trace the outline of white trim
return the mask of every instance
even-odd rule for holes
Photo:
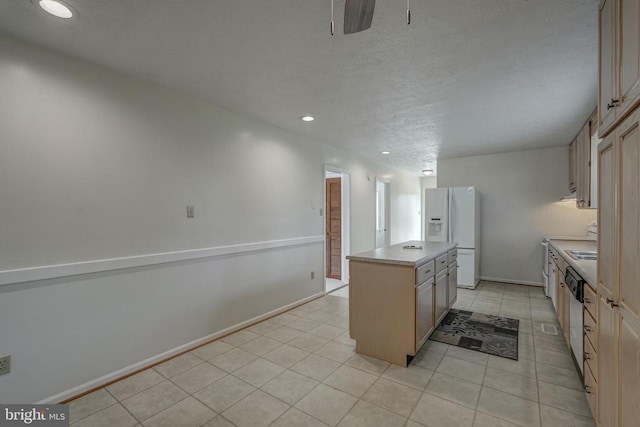
[[[284,312],[323,296],[325,292],[320,292],[266,313],[190,342],[113,372],[39,401],[35,404],[52,404],[66,400],[110,382],[123,377],[133,372],[144,369],[158,362],[183,352],[191,350],[201,345],[237,331],[259,322],[265,319]]]
[[[324,242],[324,235],[267,241],[189,250],[161,253],[140,255],[127,257],[86,261],[73,263],[0,271],[0,286],[26,282],[80,275],[174,262],[204,258],[216,257],[279,248]]]
[[[517,284],[530,286],[543,287],[544,289],[544,283],[538,282],[518,280],[509,279],[501,278],[495,278],[482,276],[481,275],[480,280],[496,282],[507,283]]]

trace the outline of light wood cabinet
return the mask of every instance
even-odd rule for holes
[[[595,420],[597,415],[597,396],[599,371],[598,370],[598,361],[599,355],[598,342],[597,305],[597,296],[589,284],[585,283],[584,290],[584,300],[583,323],[584,332],[583,336],[584,362],[584,371],[585,391],[587,394],[587,399]]]
[[[599,10],[599,87],[598,92],[599,130],[601,138],[606,135],[637,106],[640,101],[640,0],[601,0]]]
[[[602,198],[598,215],[600,225],[598,271],[598,360],[599,376],[597,421],[599,426],[637,426],[640,419],[638,396],[640,392],[640,109],[635,109],[599,146],[599,162],[602,167],[599,182],[599,190]]]
[[[592,162],[591,155],[592,151],[591,140],[592,131],[596,128],[596,119],[597,115],[595,111],[594,112],[580,130],[578,134],[571,143],[569,147],[569,191],[575,191],[576,195],[576,204],[578,208],[596,208],[596,198],[592,196],[592,177],[597,180],[597,164]]]
[[[435,286],[434,290],[435,300],[435,308],[436,324],[439,324],[444,317],[448,311],[448,276],[446,268],[445,270],[438,274],[435,279]]]
[[[555,249],[550,248],[550,255],[554,262],[553,267],[553,271],[556,288],[556,298],[557,306],[556,311],[559,323],[567,346],[571,345],[570,344],[570,302],[572,297],[568,288],[565,283],[565,276],[567,265],[563,258],[557,253]]]
[[[575,138],[571,143],[569,147],[569,192],[577,192],[577,181],[576,177],[577,161],[577,141]]]
[[[616,6],[617,0],[605,0],[600,3],[599,12],[599,75],[598,98],[598,123],[599,133],[602,138],[610,129],[615,120],[615,106],[610,103],[615,100],[616,94],[617,73],[616,70],[616,38],[615,34],[616,20]]]
[[[618,326],[619,336],[618,363],[620,375],[619,393],[619,426],[637,426],[640,419],[640,412],[638,400],[640,389],[640,110],[637,110],[615,130],[617,148],[619,152],[617,173],[618,197],[618,216],[619,231],[617,244],[618,276],[618,295],[615,299],[618,304]],[[631,6],[629,2],[621,2]]]
[[[449,253],[455,245],[448,243],[434,243],[422,242],[425,248],[420,251],[405,252],[404,243],[348,257],[350,266],[349,307],[350,322],[349,327],[350,337],[356,341],[356,352],[406,367],[411,359],[419,350],[449,310],[448,287],[449,272],[446,263]],[[445,260],[444,267],[438,267],[441,260]],[[440,268],[440,273],[433,274]]]
[[[617,378],[616,349],[617,335],[614,310],[609,304],[610,296],[605,289],[598,289],[598,340],[599,346],[598,369],[597,408],[596,418],[598,426],[607,427],[612,427],[616,426],[617,412],[616,396]]]
[[[590,125],[588,121],[583,127],[578,136],[577,141],[577,178],[578,186],[576,192],[577,206],[580,208],[587,208],[591,206],[590,189],[591,167],[591,160],[590,156],[591,152]]]
[[[451,308],[455,303],[457,299],[457,280],[458,266],[455,261],[449,265],[448,270],[448,304]]]
[[[427,280],[416,288],[416,347],[417,349],[421,348],[430,335],[434,330],[435,326],[434,303],[434,279],[433,276]]]

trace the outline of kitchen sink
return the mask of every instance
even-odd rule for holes
[[[597,251],[590,251],[570,250],[565,250],[565,252],[569,254],[572,258],[579,260],[589,260],[593,261],[597,260]]]

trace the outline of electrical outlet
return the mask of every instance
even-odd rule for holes
[[[188,207],[187,205],[187,218],[194,218],[194,206],[189,205]]]
[[[310,278],[313,279],[314,279],[315,275],[315,273],[313,270],[310,274]]]
[[[2,375],[10,373],[11,365],[11,356],[5,356],[1,358],[0,359],[0,375]]]

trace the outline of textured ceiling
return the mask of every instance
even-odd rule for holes
[[[345,36],[341,30],[343,1],[335,0],[336,36],[329,35],[330,0],[67,0],[80,14],[69,22],[46,15],[30,0],[0,0],[0,32],[138,77],[347,150],[363,157],[417,174],[424,168],[436,168],[435,159],[567,145],[596,105],[597,63],[597,0],[414,0],[411,5],[412,23],[406,26],[404,1],[378,0],[371,30]],[[307,113],[317,117],[309,124],[298,119]],[[392,152],[382,157],[381,150]]]

